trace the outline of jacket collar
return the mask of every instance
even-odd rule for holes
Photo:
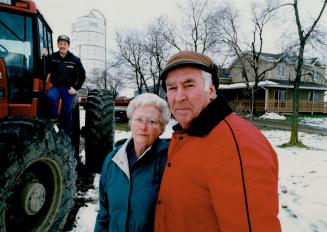
[[[132,138],[131,137],[126,140],[126,141],[120,148],[114,156],[113,155],[112,161],[125,173],[128,178],[129,180],[130,178],[130,173],[129,169],[128,158],[126,153],[126,149],[128,145]]]
[[[72,55],[72,54],[68,49],[67,55],[66,53],[65,57],[62,57],[59,52],[60,51],[55,52],[56,55],[58,59],[63,59],[64,60],[71,57]]]
[[[212,129],[221,121],[232,112],[232,110],[226,101],[223,96],[218,95],[216,99],[209,103],[206,108],[204,108],[197,118],[193,119],[193,120],[190,125],[190,126],[183,130],[179,123],[172,128],[176,131],[180,131],[181,133],[185,133],[191,136],[202,137],[203,137],[209,134]]]
[[[128,144],[132,141],[132,137],[131,137],[126,140],[126,141],[120,148],[114,156],[113,155],[112,161],[116,163],[119,168],[125,173],[129,180],[130,178],[130,174],[129,163],[126,148],[127,150]],[[138,161],[139,160],[150,150],[153,145],[151,145],[138,157]],[[154,144],[156,142],[155,140]]]

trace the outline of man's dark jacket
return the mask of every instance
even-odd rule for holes
[[[51,73],[51,83],[57,87],[64,86],[68,88],[72,87],[77,90],[80,89],[85,79],[85,71],[81,62],[80,59],[68,51],[65,57],[63,57],[57,52],[50,55],[47,60],[47,73]]]

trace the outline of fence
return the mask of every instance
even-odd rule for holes
[[[263,111],[281,113],[293,112],[293,101],[291,100],[269,100],[267,101],[267,105],[265,108],[265,100],[259,99],[255,101],[256,111],[261,112],[259,111]],[[299,112],[304,113],[327,113],[327,102],[306,101],[302,100],[299,103]],[[240,100],[236,100],[230,101],[230,104],[236,112],[250,112],[251,110],[251,100],[249,99],[238,99]]]

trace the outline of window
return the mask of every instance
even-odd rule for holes
[[[313,70],[313,79],[315,80],[319,79],[320,75],[320,71],[318,70]]]
[[[38,18],[38,26],[39,38],[40,54],[40,58],[42,58],[42,50],[43,48],[47,48],[46,39],[47,41],[46,36],[43,25],[42,21]]]
[[[276,91],[275,92],[275,100],[287,100],[288,98],[288,94],[286,90],[278,90]]]
[[[49,54],[52,54],[53,52],[53,51],[52,36],[50,32],[48,30],[47,32],[48,44]]]
[[[279,92],[279,100],[287,100],[288,96],[288,95],[287,91],[281,90]]]
[[[0,13],[0,57],[3,57],[5,60],[7,65],[30,69],[34,68],[33,67],[33,58],[32,53],[33,49],[32,26],[32,19],[29,17],[1,12]]]
[[[32,21],[31,17],[21,15],[17,15],[12,13],[0,12],[0,57],[4,58],[8,75],[9,97],[9,103],[30,103],[32,99],[32,75],[34,71],[33,42],[32,25]]]
[[[287,74],[287,70],[285,65],[283,64],[278,64],[277,67],[277,73],[278,77],[285,77]]]
[[[309,92],[308,93],[308,100],[311,101],[322,101],[321,94],[318,94],[320,93],[313,90]]]
[[[274,94],[275,96],[275,107],[286,107],[286,100],[288,100],[288,92],[285,90],[276,90]]]
[[[246,80],[247,74],[246,76],[246,72],[243,68],[242,71],[242,80]]]
[[[48,30],[46,26],[40,18],[38,18],[38,26],[39,38],[40,54],[40,58],[42,58],[42,49],[44,48],[46,51],[46,55],[52,54],[53,50],[52,41],[52,35],[49,30]]]

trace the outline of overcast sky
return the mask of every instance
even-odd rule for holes
[[[181,14],[177,7],[177,2],[182,3],[188,0],[35,0],[37,6],[48,22],[53,30],[55,39],[60,34],[71,35],[71,25],[79,17],[87,14],[92,9],[97,9],[103,13],[107,20],[107,42],[110,48],[114,43],[114,33],[116,30],[137,28],[137,30],[147,25],[149,21],[161,15],[166,15],[170,18],[178,18]],[[267,31],[264,45],[265,52],[277,53],[275,40],[280,36],[276,29],[283,25],[273,25],[276,27]],[[248,21],[245,20],[249,15],[249,7],[251,0],[229,0],[228,2],[233,4],[240,12],[244,18],[244,25],[242,25],[242,29],[248,27]],[[306,5],[301,5],[301,12],[311,12],[311,16],[316,16],[314,10],[318,11],[321,6],[322,0],[303,0],[299,2]],[[322,21],[322,25],[327,25],[327,10],[325,10],[325,15]],[[216,0],[213,2],[226,2],[226,0]],[[265,2],[262,0],[257,0],[257,2]],[[312,18],[307,20],[312,22]],[[306,17],[310,17],[309,13]]]
[[[75,22],[78,17],[88,14],[91,9],[97,9],[105,16],[107,21],[108,39],[109,44],[113,43],[114,38],[112,38],[115,30],[137,28],[141,28],[147,24],[152,19],[161,15],[175,16],[178,12],[175,0],[54,0],[35,0],[38,7],[50,25],[53,30],[55,39],[60,34],[71,34],[71,26],[73,22]]]

